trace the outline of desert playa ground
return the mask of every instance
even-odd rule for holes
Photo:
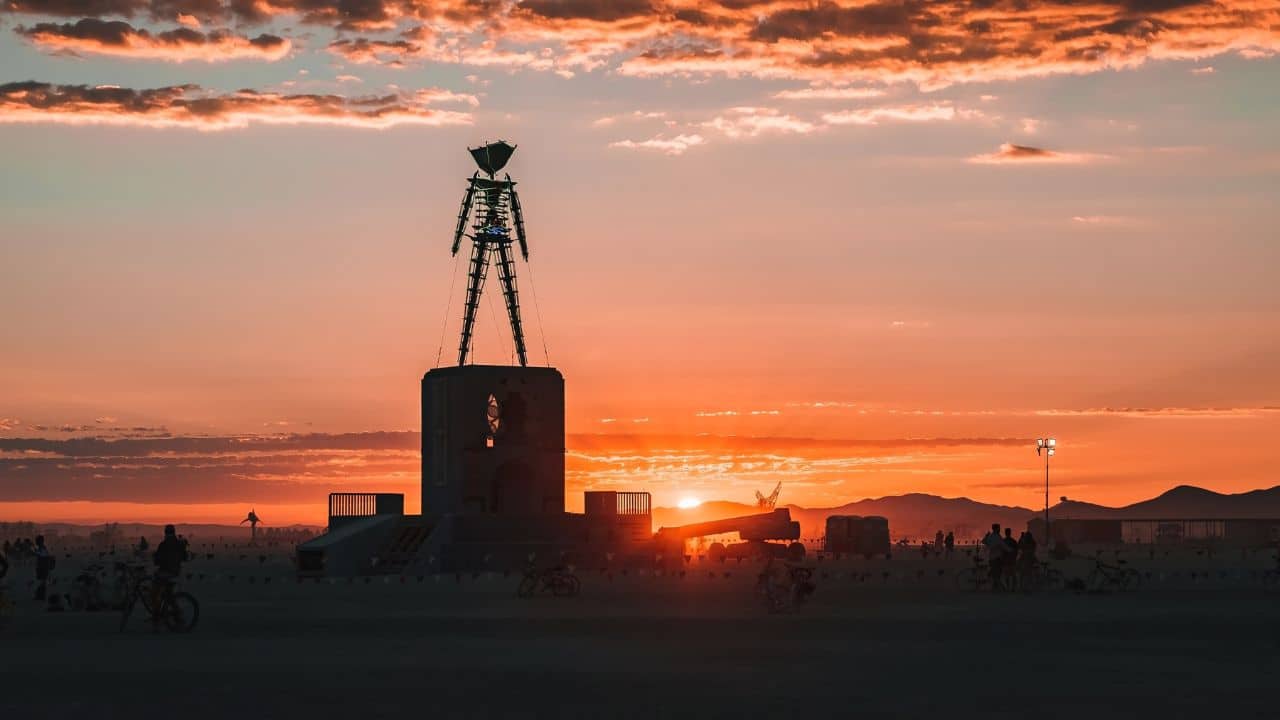
[[[1124,593],[989,594],[960,591],[953,579],[968,557],[816,562],[817,594],[794,614],[768,615],[752,590],[757,570],[752,564],[690,562],[683,575],[578,569],[584,587],[580,598],[515,598],[516,575],[412,576],[298,583],[283,551],[221,549],[190,564],[191,578],[182,585],[203,603],[199,626],[189,636],[153,631],[140,620],[121,634],[116,613],[44,613],[24,599],[29,570],[18,569],[8,577],[9,594],[21,603],[0,640],[0,718],[545,717],[1165,717],[1276,717],[1280,712],[1280,596],[1263,591],[1259,577],[1274,564],[1274,553],[1132,553],[1126,560],[1147,578],[1140,590]],[[87,555],[58,560],[62,585]],[[1068,576],[1082,575],[1093,565],[1081,558],[1061,564]]]

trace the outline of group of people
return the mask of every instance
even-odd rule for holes
[[[935,553],[940,554],[944,554],[948,559],[954,551],[955,544],[955,540],[953,532],[949,531],[944,535],[941,529],[935,535],[933,548]]]
[[[35,601],[46,601],[48,582],[57,560],[47,545],[43,535],[37,535],[34,539],[20,538],[14,541],[5,540],[0,548],[0,578],[4,577],[10,568],[10,564],[25,565],[34,559],[36,580]],[[188,540],[176,534],[176,527],[171,524],[164,527],[164,538],[150,558],[156,567],[157,588],[165,583],[174,583],[181,573],[182,563],[189,559]],[[135,550],[141,557],[148,548],[146,539],[142,538]]]
[[[981,541],[981,545],[986,549],[992,586],[993,590],[1012,588],[1020,577],[1025,577],[1035,570],[1037,541],[1029,531],[1023,531],[1017,539],[1013,537],[1011,528],[1005,528],[1001,535],[1001,526],[997,523],[993,523],[990,530]]]
[[[0,549],[0,578],[7,574],[11,561],[16,564],[25,565],[34,559],[37,581],[36,598],[44,601],[47,590],[47,582],[55,563],[55,558],[46,545],[44,535],[37,535],[33,540],[29,538],[20,538],[12,542],[5,540]]]

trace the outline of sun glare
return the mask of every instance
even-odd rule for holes
[[[695,497],[687,496],[680,499],[677,504],[678,508],[685,509],[694,508],[700,505],[702,501]]]

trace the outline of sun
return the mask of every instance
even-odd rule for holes
[[[677,504],[677,508],[686,509],[694,508],[700,505],[702,501],[695,497],[687,496],[680,499]]]

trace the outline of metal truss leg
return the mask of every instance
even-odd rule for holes
[[[476,315],[480,298],[485,282],[489,265],[490,245],[482,241],[474,241],[473,245],[468,280],[468,284],[458,357],[458,366],[464,365],[470,349]]]
[[[520,366],[527,366],[525,339],[522,327],[513,259],[510,243],[498,243],[495,249],[498,255],[498,261],[497,266],[512,330],[515,347]]]

